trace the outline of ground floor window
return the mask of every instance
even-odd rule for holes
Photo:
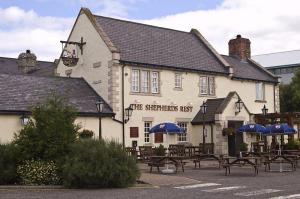
[[[150,138],[149,131],[152,126],[152,122],[144,122],[144,142],[146,143],[150,143]]]
[[[163,143],[163,133],[155,133],[154,136],[155,143]]]
[[[178,142],[186,142],[187,140],[187,129],[188,131],[187,126],[188,123],[186,122],[178,122],[178,126],[184,129],[185,131],[186,132],[182,134],[178,134],[177,139],[178,137]]]

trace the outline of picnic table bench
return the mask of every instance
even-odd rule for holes
[[[233,166],[243,167],[245,166],[252,167],[254,170],[255,175],[259,174],[258,173],[258,159],[260,158],[254,157],[223,157],[224,161],[223,165],[222,165],[225,170],[225,174],[226,176],[231,173],[231,169],[229,169]]]
[[[265,170],[266,172],[268,167],[268,171],[271,171],[271,164],[276,164],[274,163],[281,164],[283,163],[290,164],[292,169],[291,171],[295,171],[296,169],[298,157],[297,155],[276,155],[272,156],[266,157],[264,164],[265,164]]]
[[[175,166],[176,170],[176,172],[178,171],[178,167],[182,167],[181,168],[184,173],[184,167],[187,162],[183,161],[184,160],[182,156],[150,156],[150,158],[148,162],[148,166],[150,166],[150,173],[152,173],[153,166],[157,168],[157,171],[160,171],[160,167],[164,167],[167,164],[171,164]]]
[[[195,158],[193,161],[195,165],[195,168],[197,168],[197,163],[200,169],[201,163],[201,161],[217,161],[219,165],[219,167],[220,169],[223,162],[223,155],[209,154],[197,154],[196,153]]]

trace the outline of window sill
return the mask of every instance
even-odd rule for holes
[[[267,101],[265,100],[255,100],[256,103],[267,103]]]
[[[133,92],[128,93],[131,95],[147,96],[152,96],[161,97],[161,94],[159,93],[147,93]]]
[[[178,87],[174,87],[173,90],[176,91],[183,91],[183,89]]]
[[[203,97],[212,98],[216,98],[218,96],[214,95],[211,95],[199,94],[198,97]]]

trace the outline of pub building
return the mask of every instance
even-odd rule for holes
[[[254,122],[254,114],[260,114],[264,104],[268,109],[269,113],[279,112],[279,83],[278,78],[251,59],[250,40],[239,35],[229,41],[229,55],[220,55],[202,35],[196,29],[186,32],[101,16],[96,15],[86,8],[82,8],[79,13],[74,25],[64,46],[63,51],[73,52],[74,56],[67,58],[63,53],[57,65],[56,72],[57,76],[82,77],[105,100],[115,114],[113,120],[122,127],[105,133],[117,139],[126,146],[152,146],[174,144],[183,144],[199,146],[204,141],[209,144],[213,143],[214,153],[233,154],[241,142],[249,143],[256,139],[254,135],[243,133],[237,134],[229,129],[236,129],[243,124]],[[186,134],[170,135],[166,144],[166,134],[148,134],[149,129],[156,124],[167,121],[176,123],[186,130]],[[98,124],[96,120],[85,127],[95,132],[99,130]],[[199,110],[202,104],[207,107],[205,113]]]

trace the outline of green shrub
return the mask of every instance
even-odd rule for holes
[[[76,138],[79,127],[74,124],[76,113],[73,107],[69,106],[67,100],[63,98],[54,95],[50,97],[43,103],[34,107],[32,110],[32,118],[29,122],[19,133],[15,135],[14,142],[20,152],[20,157],[23,161],[32,159],[39,160],[53,160],[55,161],[65,156],[68,152],[68,148],[69,144],[74,142]]]
[[[160,143],[159,147],[158,147],[154,149],[155,151],[154,150],[155,155],[160,156],[164,156],[165,154],[165,149],[163,145],[161,144]]]
[[[300,142],[299,141],[291,140],[286,144],[285,148],[288,150],[296,150],[300,149]]]
[[[94,134],[95,133],[91,130],[83,129],[85,130],[80,131],[78,134],[79,138],[85,139],[88,138],[92,138]]]
[[[127,155],[125,151],[123,150],[121,145],[114,142],[109,142],[102,140],[80,140],[71,146],[71,152],[66,159],[63,169],[63,182],[66,187],[77,188],[94,188],[117,187],[126,187],[133,184],[139,176],[139,171],[134,158]]]
[[[57,172],[57,168],[54,162],[52,161],[32,160],[26,160],[25,162],[17,167],[17,172],[19,175],[21,179],[23,184],[28,185],[54,185],[59,184],[60,180],[60,179]]]
[[[248,151],[248,144],[246,143],[241,143],[240,146],[240,151]]]
[[[16,171],[17,167],[17,156],[16,149],[13,144],[0,144],[0,183],[1,185],[6,184],[14,184],[18,183],[20,179],[19,179]]]

